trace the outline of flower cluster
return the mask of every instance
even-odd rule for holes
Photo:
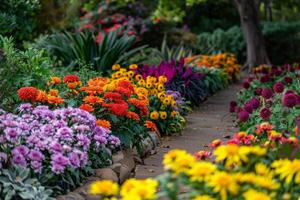
[[[87,166],[90,160],[89,155],[94,154],[95,157],[102,151],[104,147],[114,148],[120,145],[119,139],[111,135],[109,130],[105,128],[96,125],[96,118],[87,112],[76,108],[69,108],[59,109],[52,111],[46,106],[40,106],[34,107],[30,104],[22,104],[19,108],[19,114],[6,113],[2,112],[0,116],[0,135],[1,143],[0,147],[1,155],[6,158],[1,160],[1,166],[6,166],[11,164],[31,168],[34,172],[39,174],[51,171],[56,174],[64,173],[67,168],[71,168],[75,169]]]
[[[205,67],[212,68],[210,67],[222,69],[230,81],[233,81],[239,78],[240,67],[234,54],[219,53],[219,54],[208,56],[210,55],[206,55],[194,56],[186,58],[186,62],[195,64],[200,67]]]
[[[231,102],[230,107],[230,112],[236,113],[241,125],[241,129],[246,130],[251,127],[253,127],[257,124],[266,121],[270,122],[272,124],[287,124],[287,126],[278,126],[280,131],[291,131],[291,129],[295,127],[295,118],[300,115],[299,109],[298,108],[300,104],[300,96],[298,88],[299,84],[296,80],[300,75],[299,65],[284,65],[282,66],[261,66],[255,69],[255,73],[247,78],[243,83],[243,90],[239,95],[238,102]]]

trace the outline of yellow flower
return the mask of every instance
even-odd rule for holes
[[[138,85],[144,87],[146,83],[145,82],[143,79],[139,81],[138,80]]]
[[[164,90],[164,85],[162,84],[158,84],[157,89],[157,90],[161,92],[162,91]]]
[[[258,175],[265,176],[271,176],[271,171],[265,164],[261,163],[257,163],[255,166],[255,170]]]
[[[236,173],[235,176],[236,180],[240,183],[246,183],[256,185],[256,186],[271,190],[275,190],[279,188],[280,186],[280,184],[276,182],[271,178],[273,177],[267,176],[263,176],[257,175],[254,173],[244,173],[246,174],[240,173]]]
[[[210,162],[200,161],[195,163],[190,167],[192,168],[188,170],[187,173],[189,176],[191,181],[205,181],[208,176],[212,174],[212,173],[216,171],[216,166]]]
[[[138,65],[136,64],[131,64],[129,67],[129,69],[133,70],[138,68]]]
[[[163,162],[165,170],[171,170],[175,172],[177,174],[185,172],[186,173],[195,162],[196,161],[194,157],[183,150],[178,150],[176,149],[172,150],[166,154],[165,154]]]
[[[174,99],[171,103],[172,108],[173,107],[176,107],[177,105],[177,103]]]
[[[197,196],[192,200],[214,200],[216,199],[208,195],[199,195],[201,196]]]
[[[112,66],[112,70],[115,71],[119,70],[121,67],[119,64],[115,64]]]
[[[211,176],[210,177],[207,184],[213,188],[213,192],[218,193],[220,194],[221,198],[221,200],[227,200],[228,192],[231,194],[235,195],[238,194],[239,188],[239,186],[236,181],[234,177],[234,176],[222,171],[223,172],[217,171]]]
[[[125,182],[121,188],[121,192],[120,193],[122,197],[122,200],[147,200],[151,200],[156,198],[156,193],[158,185],[158,183],[156,180],[148,178],[149,179],[141,180],[129,179]]]
[[[150,89],[152,87],[152,83],[148,82],[146,84],[146,88]]]
[[[272,167],[275,168],[275,173],[278,174],[281,180],[285,180],[285,183],[290,184],[294,177],[294,182],[298,184],[300,184],[300,161],[299,159],[291,160],[285,159],[283,160],[279,160],[275,161],[272,163]]]
[[[158,82],[163,84],[167,82],[167,77],[165,76],[159,76],[158,78]]]
[[[150,113],[150,118],[154,120],[157,120],[159,117],[159,113],[156,111],[154,111]]]
[[[99,195],[110,196],[117,195],[119,190],[119,185],[110,180],[102,180],[104,181],[99,181],[93,182],[90,186],[90,188],[89,193],[93,195]]]
[[[229,144],[225,145],[222,145],[216,148],[215,152],[214,150],[214,154],[216,157],[216,162],[218,162],[226,160],[225,165],[226,168],[230,168],[236,165],[238,166],[242,164],[241,163],[242,161],[246,162],[248,161],[248,157],[247,156],[249,152],[249,148],[245,146],[239,147],[238,145],[234,144]]]
[[[267,194],[262,192],[255,191],[257,190],[250,189],[249,190],[243,193],[243,198],[244,196],[245,200],[269,200],[273,199]]]
[[[138,81],[143,80],[143,79],[142,75],[138,74],[135,76],[136,81]]]
[[[161,92],[158,94],[158,98],[162,101],[166,98],[166,93],[165,92]]]
[[[163,120],[167,118],[167,112],[163,111],[160,111],[159,114],[161,119],[163,119]]]
[[[129,71],[130,72],[127,72],[128,75],[131,79],[134,75],[134,72],[133,71]]]

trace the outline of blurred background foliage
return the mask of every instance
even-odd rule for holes
[[[9,36],[13,35],[16,42],[16,46],[19,48],[24,41],[31,41],[40,34],[51,34],[60,30],[77,31],[80,26],[83,17],[99,12],[100,5],[109,4],[109,9],[106,15],[112,17],[112,13],[116,13],[121,14],[128,19],[133,19],[137,23],[132,25],[138,30],[142,29],[142,34],[138,35],[140,40],[135,45],[142,45],[147,44],[152,47],[156,48],[160,48],[166,34],[167,44],[172,44],[171,48],[181,45],[191,50],[195,53],[205,54],[210,53],[217,53],[221,51],[226,51],[237,54],[239,61],[241,62],[245,61],[245,44],[243,36],[241,33],[239,15],[231,0],[218,0],[214,1],[196,0],[189,0],[185,1],[179,0],[170,1],[166,0],[7,0],[0,4],[0,34],[4,36]],[[276,64],[299,61],[300,43],[300,0],[259,0],[260,6],[260,17],[263,22],[262,27],[272,63]]]

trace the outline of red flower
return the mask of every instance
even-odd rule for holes
[[[110,104],[109,107],[112,114],[119,116],[127,116],[128,110],[128,104],[126,103],[116,103],[114,104]]]
[[[269,88],[264,88],[262,91],[262,96],[266,99],[270,99],[273,95],[273,91]]]
[[[76,75],[68,75],[64,76],[64,83],[70,83],[79,82],[80,80],[80,78]]]
[[[279,82],[275,84],[274,83],[273,90],[277,93],[282,93],[284,90],[284,84],[280,82]]]
[[[246,122],[249,118],[249,113],[247,111],[243,110],[238,113],[238,117],[240,122]]]
[[[36,100],[38,96],[39,92],[36,88],[32,87],[23,87],[21,88],[17,91],[17,92],[20,99],[24,101],[34,101],[32,102],[36,101]]]
[[[130,90],[122,87],[117,87],[114,91],[119,93],[127,97],[128,98],[133,94]]]
[[[127,80],[122,80],[118,82],[118,86],[121,87],[129,89],[132,93],[134,92],[134,88],[131,82]]]
[[[109,99],[111,101],[118,101],[122,100],[122,98],[121,94],[114,92],[107,92],[104,96],[104,98]]]
[[[283,105],[290,108],[295,107],[293,106],[297,105],[298,101],[298,97],[293,93],[287,93],[289,94],[285,94],[283,98]]]
[[[102,42],[103,38],[103,33],[99,32],[96,38],[96,43],[99,44]]]

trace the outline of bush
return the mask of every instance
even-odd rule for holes
[[[15,49],[13,40],[14,39],[0,36],[0,51],[2,51],[0,57],[0,77],[1,81],[0,86],[0,103],[1,107],[5,107],[6,110],[12,110],[18,101],[16,90],[23,86],[38,86],[40,85],[49,78],[51,73],[50,68],[52,66],[52,62],[49,57],[46,56],[44,50],[38,50],[35,48],[29,48],[23,51]]]
[[[280,64],[296,62],[300,60],[300,22],[266,22],[262,24],[262,28],[266,43],[267,49],[271,62],[275,64]],[[198,36],[198,50],[203,54],[209,54],[221,52],[229,52],[233,53],[237,55],[239,61],[246,61],[246,46],[241,28],[237,26],[234,26],[226,31],[218,29],[211,33],[203,33]]]
[[[35,14],[39,10],[40,6],[39,0],[7,0],[1,1],[0,8],[0,34],[7,36],[14,35],[15,39],[18,41],[32,39],[34,30],[36,26]]]

